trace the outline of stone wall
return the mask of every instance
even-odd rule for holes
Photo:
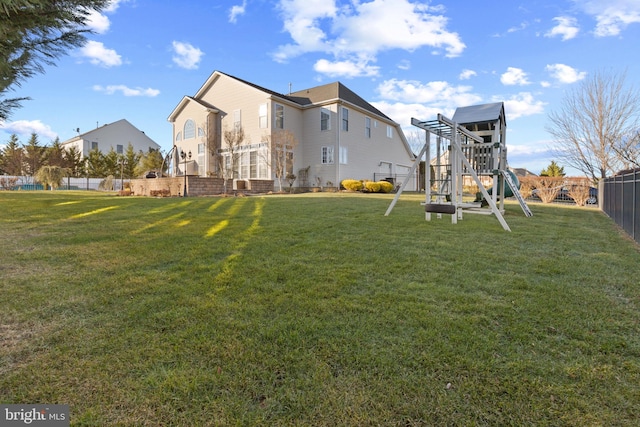
[[[183,196],[183,192],[185,180],[184,177],[166,177],[168,178],[131,179],[132,194],[140,196],[173,196],[171,197]],[[210,178],[194,176],[187,176],[187,196],[202,196],[219,195],[224,193],[224,182],[223,178]],[[227,180],[227,194],[239,193],[248,194],[256,194],[267,193],[273,191],[274,185],[273,180],[252,180],[236,182],[236,189],[234,189],[233,180]]]

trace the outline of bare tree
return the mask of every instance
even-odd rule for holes
[[[638,130],[638,118],[640,114],[640,95],[637,90],[625,86],[626,73],[621,74],[597,72],[574,90],[567,93],[560,109],[549,115],[550,124],[546,130],[555,138],[555,153],[565,164],[581,171],[594,181],[601,179],[626,166],[628,162],[616,151],[615,147]]]
[[[613,148],[620,157],[622,161],[626,163],[625,167],[633,167],[637,168],[640,167],[640,128],[636,128],[635,132],[632,128],[631,133],[627,135],[622,139],[613,145]]]
[[[246,137],[242,126],[235,126],[232,128],[225,127],[223,131],[223,136],[227,147],[220,151],[217,156],[218,162],[218,168],[224,181],[224,192],[227,193],[227,180],[236,178],[239,174],[240,158],[240,148],[243,144]]]
[[[269,143],[269,155],[265,160],[267,164],[271,169],[278,181],[279,191],[282,192],[282,179],[294,174],[293,173],[293,150],[298,145],[298,141],[295,135],[291,130],[285,129],[278,129],[271,135],[267,135],[263,138]]]

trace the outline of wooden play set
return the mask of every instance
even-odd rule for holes
[[[395,205],[408,181],[424,157],[430,166],[425,168],[425,213],[427,222],[431,220],[431,215],[436,214],[439,218],[444,214],[449,214],[454,224],[463,218],[463,212],[494,215],[506,231],[511,231],[504,217],[504,198],[515,196],[526,216],[533,216],[526,203],[519,193],[519,184],[515,175],[507,168],[506,123],[503,102],[457,108],[452,120],[438,113],[437,120],[423,121],[412,118],[411,124],[426,131],[425,144],[416,159],[409,174],[398,190],[384,216],[388,216]],[[463,201],[463,185],[476,184],[479,191],[475,201]]]

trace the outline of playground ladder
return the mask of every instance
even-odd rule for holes
[[[507,170],[501,170],[502,176],[504,177],[505,181],[509,186],[511,188],[512,192],[519,202],[522,209],[526,217],[530,217],[534,215],[533,214],[524,200],[511,176]]]

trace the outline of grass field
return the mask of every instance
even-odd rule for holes
[[[383,215],[392,197],[355,194],[320,194],[233,198],[126,198],[90,192],[0,192],[0,403],[70,404],[72,426],[256,426],[483,426],[640,426],[640,249],[596,209],[533,205],[534,217],[526,219],[516,204],[507,204],[506,219],[513,232],[505,232],[493,216],[468,215],[455,226],[447,218],[426,223],[418,196],[404,195],[388,218]]]

